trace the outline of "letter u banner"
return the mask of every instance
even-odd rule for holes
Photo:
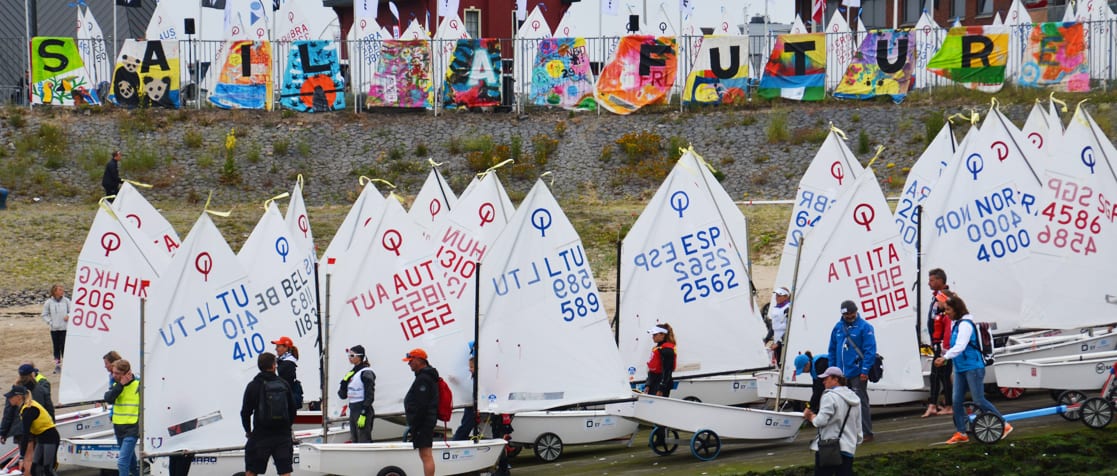
[[[758,92],[761,97],[770,99],[780,97],[797,100],[812,101],[822,100],[825,96],[826,44],[824,32],[810,34],[794,34],[780,35],[768,61],[764,69]]]
[[[967,88],[990,93],[998,92],[1004,83],[1009,41],[1009,31],[1007,27],[999,26],[963,26],[951,28],[941,47],[934,57],[928,62],[927,69],[936,74],[950,79]]]
[[[894,102],[899,103],[903,101],[914,81],[915,48],[908,31],[883,30],[870,32],[866,37],[833,94],[836,98],[851,99],[867,99],[883,95],[891,96]]]

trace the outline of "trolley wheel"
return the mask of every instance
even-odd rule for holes
[[[698,398],[694,396],[688,396],[683,398],[684,401],[698,402],[701,403],[701,400]]]
[[[1074,406],[1074,408],[1069,408],[1059,415],[1068,421],[1078,421],[1081,417],[1080,408],[1080,404],[1087,399],[1086,395],[1079,391],[1071,390],[1061,392],[1057,400],[1057,404],[1069,407]]]
[[[381,469],[377,474],[377,476],[406,476],[406,474],[401,468],[394,466],[388,466]]]
[[[523,445],[515,443],[509,443],[507,446],[507,454],[509,458],[514,458],[520,454],[524,447]]]
[[[982,411],[974,402],[970,401],[965,401],[963,405],[966,415],[972,415],[981,413]]]
[[[544,462],[552,462],[559,458],[563,451],[563,444],[561,438],[554,434],[549,432],[541,435],[537,438],[534,444],[534,448],[535,456],[540,460]]]
[[[1062,390],[1054,389],[1049,391],[1051,397],[1054,401],[1058,402],[1060,397],[1064,391]]]
[[[1000,394],[1005,398],[1009,400],[1015,400],[1020,398],[1025,392],[1024,388],[1004,387],[998,387]]]
[[[991,444],[997,442],[1003,437],[1005,430],[1005,421],[1000,417],[992,413],[986,412],[981,412],[970,422],[971,431],[974,437],[979,441],[986,444]]]
[[[676,430],[658,426],[654,426],[649,437],[649,446],[657,455],[664,456],[672,454],[677,449],[679,436]]]
[[[709,461],[715,459],[720,453],[721,444],[719,436],[712,430],[703,429],[695,433],[692,437],[690,443],[690,449],[693,456],[702,461]]]
[[[1098,429],[1106,427],[1113,420],[1114,412],[1114,408],[1111,402],[1098,397],[1094,397],[1086,400],[1082,405],[1080,409],[1081,417],[1082,421],[1090,428]]]

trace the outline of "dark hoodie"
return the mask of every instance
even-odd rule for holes
[[[259,416],[254,414],[259,406],[259,401],[265,380],[281,380],[275,373],[260,371],[246,387],[242,402],[241,414],[242,426],[247,434],[251,434],[254,437],[272,436],[291,433],[291,424],[295,421],[297,410],[293,395],[288,387],[289,422],[286,428],[264,428],[259,421]]]
[[[415,379],[404,399],[405,414],[408,426],[412,428],[433,430],[437,423],[439,395],[438,381],[439,377],[438,371],[432,367],[428,366],[415,372]]]

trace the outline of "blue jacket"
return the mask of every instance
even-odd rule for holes
[[[847,325],[843,319],[839,319],[832,331],[828,351],[831,360],[830,365],[841,368],[846,378],[850,379],[863,375],[867,375],[874,362],[877,351],[874,327],[858,315],[852,324]],[[865,357],[864,362],[853,347],[846,341],[846,335],[849,335],[850,339],[859,348]]]
[[[950,339],[950,348],[957,341],[959,330],[964,324],[960,324],[967,321],[971,327],[971,333],[969,341],[966,348],[962,353],[951,360],[954,365],[954,370],[957,374],[985,367],[984,359],[978,346],[977,340],[980,335],[977,329],[976,323],[971,319],[963,319],[955,320]]]

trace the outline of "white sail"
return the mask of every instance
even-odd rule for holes
[[[371,19],[362,18],[350,30],[348,39],[351,43],[350,50],[355,59],[352,60],[354,65],[351,72],[358,91],[367,92],[373,82],[373,78],[379,66],[383,41],[392,38],[388,30],[381,26]]]
[[[895,209],[894,218],[897,225],[903,247],[908,254],[914,256],[919,238],[919,218],[916,207],[921,206],[934,187],[942,172],[956,152],[957,148],[952,125],[947,122],[910,169]]]
[[[425,39],[429,40],[431,37],[429,33],[416,19],[412,19],[406,29],[400,34],[398,39],[405,40]]]
[[[1049,162],[1043,177],[1043,188],[1038,197],[1039,213],[1026,275],[1045,279],[1024,279],[1024,286],[1021,325],[1026,327],[1068,329],[1117,323],[1117,269],[1112,264],[1117,261],[1117,226],[1114,222],[1117,210],[1113,200],[1117,193],[1117,176],[1114,172],[1117,150],[1085,110],[1079,107],[1067,128],[1059,147],[1066,155]]]
[[[67,359],[62,371],[58,401],[64,404],[100,400],[108,387],[108,374],[104,371],[102,356],[113,349],[125,358],[138,363],[140,359],[140,331],[141,299],[148,297],[148,286],[170,262],[170,255],[161,250],[128,220],[121,218],[103,205],[98,210],[78,258],[72,296],[72,305],[66,339]]]
[[[799,241],[809,230],[820,222],[835,203],[841,186],[857,179],[864,169],[846,145],[842,135],[836,130],[832,129],[800,180],[788,228],[774,287],[791,285]]]
[[[420,228],[425,238],[431,240],[440,227],[442,222],[449,216],[455,206],[458,199],[452,189],[438,170],[433,167],[414,200],[408,213]]]
[[[840,11],[835,10],[826,30],[827,67],[826,78],[826,89],[832,91],[842,80],[846,70],[852,61],[857,45],[853,44],[854,38],[847,21]]]
[[[331,241],[322,254],[321,258],[322,264],[319,274],[320,294],[325,304],[329,295],[326,288],[327,281],[326,277],[334,274],[335,260],[344,256],[348,251],[356,236],[360,233],[374,231],[378,225],[373,219],[379,219],[385,204],[385,198],[380,193],[372,182],[368,181],[364,183],[362,191],[336,231]],[[334,281],[333,288],[335,292],[348,284],[343,281]],[[327,310],[334,312],[341,307],[331,299]]]
[[[615,344],[603,303],[578,234],[542,181],[537,181],[504,230],[491,247],[481,267],[481,324],[478,339],[478,365],[479,407],[481,411],[508,413],[548,409],[577,403],[626,398],[632,394],[625,380],[622,360]]]
[[[180,245],[181,240],[171,224],[163,217],[161,213],[150,204],[130,182],[124,182],[112,203],[112,209],[118,216],[131,222],[169,257],[174,254]]]
[[[1046,155],[1050,155],[1050,149],[1047,147],[1055,145],[1049,142],[1049,131],[1047,114],[1040,102],[1037,100],[1030,111],[1021,130],[1022,134],[1040,151]]]
[[[553,36],[560,38],[572,38],[577,36],[577,24],[569,9],[563,15],[553,32]]]
[[[269,350],[267,339],[260,331],[259,317],[250,294],[245,270],[206,212],[199,218],[169,265],[151,287],[144,322],[144,362],[142,377],[144,403],[143,416],[145,451],[155,453],[190,451],[241,446],[245,440],[239,415],[244,387],[258,371],[257,355]]]
[[[1020,75],[1023,58],[1027,51],[1029,39],[1031,34],[1033,21],[1027,10],[1019,0],[1013,0],[1004,20],[1004,24],[1009,28],[1009,54],[1006,66],[1006,73],[1008,78],[1014,78]]]
[[[317,251],[307,209],[304,200],[302,182],[300,178],[293,188],[284,219],[293,242],[293,246],[304,250],[311,258],[313,263],[317,263]]]
[[[790,34],[805,34],[809,32],[799,16],[796,15],[791,25]]]
[[[884,389],[909,390],[922,388],[923,380],[915,328],[916,311],[914,295],[909,277],[914,275],[914,262],[905,252],[897,229],[889,223],[890,211],[873,170],[867,169],[856,180],[843,186],[835,208],[805,238],[786,344],[789,355],[810,350],[816,354],[827,352],[832,330],[841,318],[840,303],[850,299],[858,305],[860,316],[874,326],[878,351],[884,358],[888,369],[874,387]],[[793,372],[784,371],[785,382],[793,381]]]
[[[738,209],[716,199],[714,191],[725,192],[706,170],[707,164],[691,150],[681,157],[631,228],[622,245],[620,283],[620,349],[630,380],[643,380],[648,356],[654,344],[647,330],[658,323],[667,322],[673,327],[680,346],[675,376],[683,376],[768,367],[770,362],[762,341],[767,331],[751,294],[745,236],[734,236],[734,230],[744,230],[744,217]]]
[[[91,10],[87,7],[84,12],[80,4],[77,8],[77,18],[78,30],[76,36],[78,50],[86,69],[90,75],[92,85],[99,88],[102,82],[111,82],[111,72],[113,65],[106,48],[103,32]]]
[[[539,45],[539,40],[552,37],[552,31],[540,8],[541,4],[534,7],[515,35],[513,43],[514,52],[513,67],[516,89],[518,94],[526,96],[531,90],[533,71]]]
[[[310,248],[299,245],[274,202],[269,202],[262,217],[243,245],[237,256],[248,275],[248,293],[251,298],[249,309],[258,321],[256,329],[269,343],[284,335],[290,337],[300,352],[300,360],[297,369],[297,378],[302,383],[304,401],[319,400],[321,392],[319,373],[317,342],[318,333],[316,295],[314,276],[315,256]]]
[[[1020,280],[1029,278],[1020,273],[1018,263],[1027,257],[1030,245],[1037,239],[1033,225],[1040,186],[1038,173],[1029,162],[1037,152],[1029,141],[994,107],[975,136],[965,144],[956,160],[947,166],[934,190],[925,202],[923,245],[925,267],[944,269],[951,281],[950,288],[964,297],[977,320],[997,323],[1000,333],[1019,327],[1023,287]]]
[[[915,61],[916,81],[915,88],[924,88],[947,85],[950,79],[926,71],[929,62],[937,53],[946,37],[947,31],[934,21],[933,17],[925,10],[914,27],[912,33],[916,50]]]

